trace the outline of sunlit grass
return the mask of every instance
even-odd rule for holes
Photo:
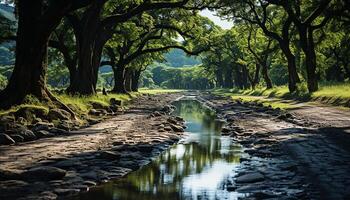
[[[327,84],[320,84],[320,87],[318,91],[311,94],[307,93],[305,86],[299,86],[299,90],[293,93],[289,93],[288,86],[282,86],[271,88],[273,89],[258,88],[254,90],[248,90],[230,89],[232,90],[224,89],[219,89],[211,91],[215,94],[227,96],[231,96],[237,98],[241,98],[246,101],[253,101],[258,100],[253,97],[260,97],[258,101],[263,102],[262,97],[268,100],[268,98],[286,99],[308,101],[314,101],[321,102],[327,104],[343,106],[350,107],[350,83],[343,83],[331,84]],[[287,102],[270,102],[272,107],[280,106],[280,108],[284,107],[288,109]]]
[[[83,112],[87,112],[92,107],[91,104],[92,102],[96,102],[106,106],[110,105],[110,99],[113,98],[123,101],[123,102],[131,100],[132,98],[137,96],[139,94],[135,93],[130,93],[129,95],[127,94],[113,94],[103,95],[101,94],[89,96],[73,96],[65,94],[61,94],[56,96],[65,104],[75,108],[75,110],[79,110]]]
[[[186,90],[176,89],[154,89],[142,88],[138,90],[140,91],[138,92],[145,94],[154,94],[169,93],[173,93],[185,91]]]

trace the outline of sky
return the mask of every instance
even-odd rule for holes
[[[224,29],[230,29],[233,25],[233,23],[226,20],[223,20],[216,16],[215,15],[216,13],[212,11],[210,11],[206,9],[206,10],[201,11],[200,14],[203,16],[207,17],[211,20],[217,25]]]

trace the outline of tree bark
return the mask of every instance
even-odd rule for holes
[[[133,71],[130,69],[126,69],[125,76],[125,88],[127,92],[131,92],[132,90],[132,75]]]
[[[88,8],[80,22],[82,26],[78,27],[76,26],[72,26],[76,29],[79,28],[82,30],[75,30],[78,48],[78,65],[76,75],[73,80],[69,89],[69,92],[75,94],[91,95],[96,93],[96,88],[98,75],[98,71],[100,66],[101,57],[103,48],[109,37],[110,33],[105,30],[100,30],[100,17],[104,3],[106,1],[96,1]]]
[[[268,67],[267,62],[268,61],[264,60],[265,64],[262,67],[262,73],[264,80],[266,84],[266,88],[268,89],[272,89],[273,86],[272,81],[270,77],[268,71]]]
[[[114,84],[115,84],[113,89],[112,92],[124,94],[127,93],[125,86],[125,65],[121,64],[117,64],[116,68],[114,70]]]
[[[314,92],[318,90],[318,81],[316,73],[316,56],[314,44],[313,34],[313,30],[312,28],[305,25],[301,25],[297,28],[299,28],[299,33],[301,44],[302,49],[305,55],[305,59],[307,76],[307,84],[308,90],[310,93]]]
[[[25,97],[25,96],[30,94],[35,96],[41,100],[51,101],[51,95],[46,86],[47,58],[48,41],[53,30],[58,24],[61,18],[58,16],[50,21],[42,19],[42,2],[40,1],[31,2],[22,0],[23,1],[18,1],[18,14],[19,18],[17,35],[16,50],[16,60],[14,70],[7,86],[4,90],[0,92],[0,108],[8,108],[13,105],[21,103]]]
[[[295,57],[291,51],[289,46],[289,42],[280,42],[280,45],[281,49],[285,56],[287,60],[288,74],[289,74],[288,79],[288,87],[290,92],[292,92],[296,91],[297,87],[297,83],[300,83],[300,80],[297,72],[296,63]]]
[[[135,70],[132,78],[132,86],[131,88],[133,92],[138,92],[139,82],[139,81],[141,74],[141,70]]]

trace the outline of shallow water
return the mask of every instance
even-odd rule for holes
[[[220,135],[223,122],[217,120],[215,112],[203,106],[200,102],[193,100],[181,100],[174,103],[177,109],[174,114],[183,117],[186,122],[188,136],[184,139],[159,156],[160,157],[149,164],[119,180],[106,184],[101,187],[95,188],[87,193],[81,195],[78,199],[118,199],[125,200],[187,199],[228,199],[233,200],[243,195],[235,192],[228,192],[225,185],[234,175],[235,171],[239,164],[239,159],[242,153],[241,147],[228,138]]]

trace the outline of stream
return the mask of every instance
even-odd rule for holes
[[[177,108],[173,114],[183,118],[186,122],[186,137],[163,153],[149,164],[137,170],[122,178],[92,189],[88,192],[82,194],[76,199],[93,199],[108,200],[110,199],[125,200],[185,199],[206,199],[210,200],[215,199],[237,199],[245,195],[239,193],[227,190],[226,183],[232,181],[238,167],[240,158],[243,154],[242,146],[233,142],[228,136],[221,136],[221,129],[224,123],[217,119],[215,112],[204,106],[199,102],[191,98],[187,98],[172,103]]]

